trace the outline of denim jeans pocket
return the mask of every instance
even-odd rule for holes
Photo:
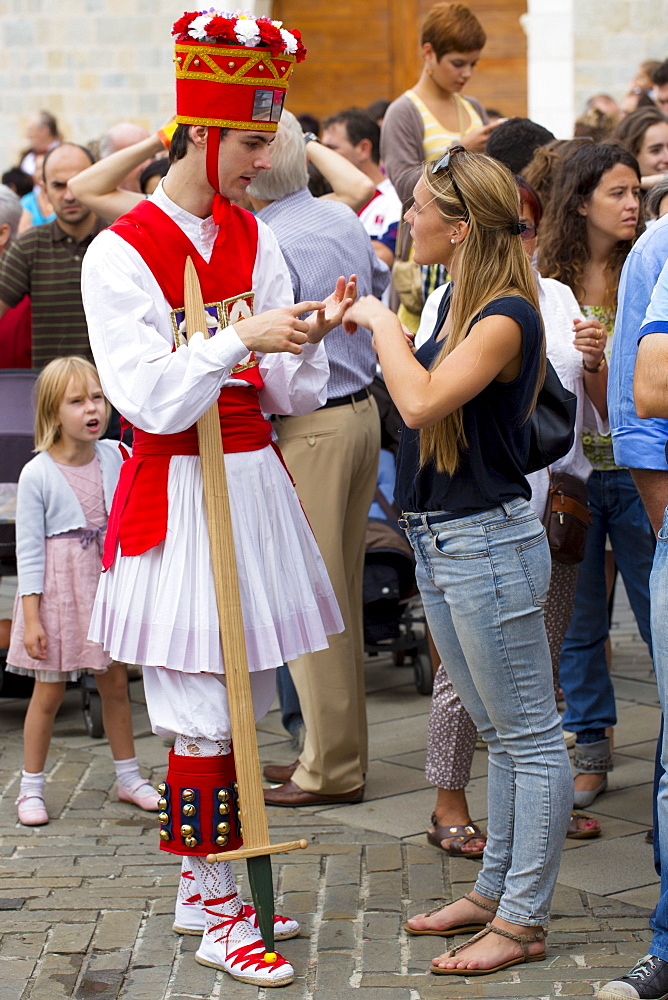
[[[454,561],[470,560],[488,557],[489,551],[484,535],[477,526],[472,532],[470,528],[468,530],[446,529],[435,533],[432,538],[432,546],[441,556]]]
[[[521,563],[536,607],[545,607],[551,571],[551,558],[544,527],[540,534],[516,547],[517,552]]]

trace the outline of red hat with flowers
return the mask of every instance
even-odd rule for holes
[[[176,122],[185,124],[268,132],[276,132],[294,63],[302,61],[306,54],[299,31],[283,29],[281,22],[239,11],[232,12],[211,8],[204,11],[187,12],[174,23],[177,109]]]

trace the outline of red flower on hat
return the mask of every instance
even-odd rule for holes
[[[294,36],[297,41],[297,50],[295,55],[296,61],[298,63],[302,61],[306,58],[307,50],[303,44],[301,33],[298,29],[290,29],[290,33]]]
[[[179,36],[184,36],[184,38],[179,38],[179,40],[185,40],[187,37],[187,31],[193,19],[199,15],[199,11],[193,12],[185,12],[174,24],[172,30],[172,35]]]
[[[264,18],[257,18],[256,21],[259,31],[261,42],[268,47],[272,56],[277,56],[283,53],[285,49],[285,44],[279,28],[276,27],[271,20]]]
[[[238,40],[234,30],[235,20],[219,16],[215,16],[205,27],[206,35],[218,42],[225,42],[238,45]]]

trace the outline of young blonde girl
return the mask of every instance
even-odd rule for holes
[[[119,799],[155,812],[159,794],[141,777],[134,752],[131,715],[125,665],[111,660],[99,645],[86,637],[101,566],[100,554],[110,506],[122,459],[117,443],[98,440],[106,428],[110,408],[103,394],[95,368],[82,357],[57,358],[44,368],[37,382],[35,433],[35,456],[22,471],[18,486],[16,522],[18,585],[7,670],[34,677],[35,683],[24,726],[24,767],[17,803],[19,821],[25,825],[42,825],[49,821],[44,799],[44,767],[52,733],[54,719],[63,698],[66,682],[93,672],[102,702],[103,719],[117,774]]]

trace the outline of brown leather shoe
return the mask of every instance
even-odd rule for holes
[[[290,781],[299,764],[299,758],[291,764],[287,765],[282,765],[270,764],[266,765],[263,771],[264,776],[270,781],[276,783],[284,783]]]
[[[330,795],[319,793],[311,793],[300,788],[297,784],[290,780],[275,788],[264,789],[265,804],[284,807],[290,807],[352,803],[359,803],[363,801],[364,795],[364,786],[347,793]]]

